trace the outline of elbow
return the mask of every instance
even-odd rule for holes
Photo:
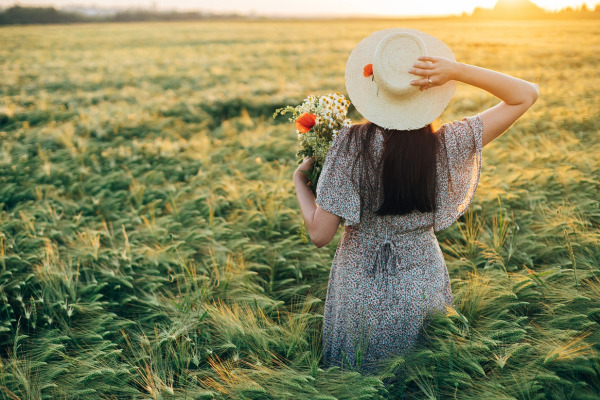
[[[311,230],[313,231],[309,231],[309,236],[311,241],[317,248],[321,248],[325,246],[330,242],[332,238],[328,238],[324,236],[322,232],[318,230]]]
[[[504,101],[506,104],[524,109],[524,111],[531,107],[537,100],[539,95],[539,87],[537,84],[525,81],[521,87],[518,91],[518,98],[513,102]]]
[[[321,248],[325,246],[330,242],[328,241],[326,241],[322,238],[317,235],[312,235],[311,233],[310,237],[311,241],[317,248]]]
[[[340,218],[336,216],[319,215],[317,218],[312,221],[307,221],[307,230],[311,241],[318,249],[329,244],[334,238],[339,226]]]
[[[529,94],[529,103],[528,101],[529,106],[531,106],[537,101],[539,94],[539,85],[535,84],[536,83],[531,83],[531,90]]]
[[[317,248],[321,248],[325,246],[325,244],[323,243],[318,243],[313,241],[313,243]]]

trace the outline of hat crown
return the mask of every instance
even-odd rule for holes
[[[379,42],[375,51],[373,63],[373,74],[376,82],[380,89],[384,90],[392,95],[403,97],[410,97],[419,92],[419,88],[409,83],[416,77],[408,72],[415,62],[417,62],[419,57],[427,55],[427,47],[424,41],[418,36],[410,32],[396,32],[388,35]]]
[[[455,81],[451,80],[442,85],[436,85],[422,91],[410,82],[420,78],[408,72],[420,56],[424,55],[455,60],[453,53],[445,43],[430,35],[415,29],[401,28],[390,28],[373,32],[357,44],[348,57],[345,73],[345,82],[349,98],[358,112],[365,118],[383,128],[390,129],[412,130],[424,127],[440,116],[450,101],[455,91]],[[373,74],[368,76],[366,67],[371,64]]]

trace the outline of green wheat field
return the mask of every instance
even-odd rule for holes
[[[256,21],[56,25],[0,28],[0,399],[318,399],[485,399],[600,399],[600,79],[600,25],[595,21],[563,21],[475,22],[464,19],[418,20]],[[405,357],[397,356],[377,376],[362,375],[348,367],[320,369],[322,316],[330,268],[343,227],[329,245],[318,250],[306,237],[291,175],[296,167],[297,133],[286,117],[271,118],[276,107],[299,103],[309,94],[344,93],[344,67],[350,50],[371,31],[391,27],[416,28],[439,37],[451,47],[459,61],[501,71],[540,84],[538,103],[507,132],[484,148],[481,180],[470,210],[448,229],[437,234],[450,272],[455,307],[437,315],[427,330],[429,341]],[[499,101],[485,92],[459,83],[455,98],[436,124],[476,114]],[[353,110],[349,116],[357,123],[361,117]]]

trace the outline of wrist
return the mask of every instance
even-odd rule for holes
[[[454,67],[452,70],[450,79],[458,81],[462,81],[462,77],[464,76],[464,72],[465,64],[455,61],[454,63]]]
[[[294,180],[300,180],[302,183],[307,184],[308,182],[308,177],[305,171],[301,170],[296,170],[293,175]]]

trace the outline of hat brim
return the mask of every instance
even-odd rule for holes
[[[442,57],[455,60],[454,54],[444,42],[432,36],[415,29],[399,28],[392,28],[374,32],[358,44],[351,53],[346,64],[345,79],[346,87],[350,100],[359,113],[368,120],[386,129],[392,129],[409,130],[422,128],[432,122],[441,115],[449,103],[455,92],[456,86],[455,81],[451,80],[442,85],[421,91],[415,86],[415,92],[409,97],[391,96],[383,90],[379,90],[376,81],[363,75],[364,66],[373,62],[377,46],[382,39],[392,33],[405,32],[417,35],[424,41],[427,48],[427,55]],[[415,74],[415,80],[419,78]]]

